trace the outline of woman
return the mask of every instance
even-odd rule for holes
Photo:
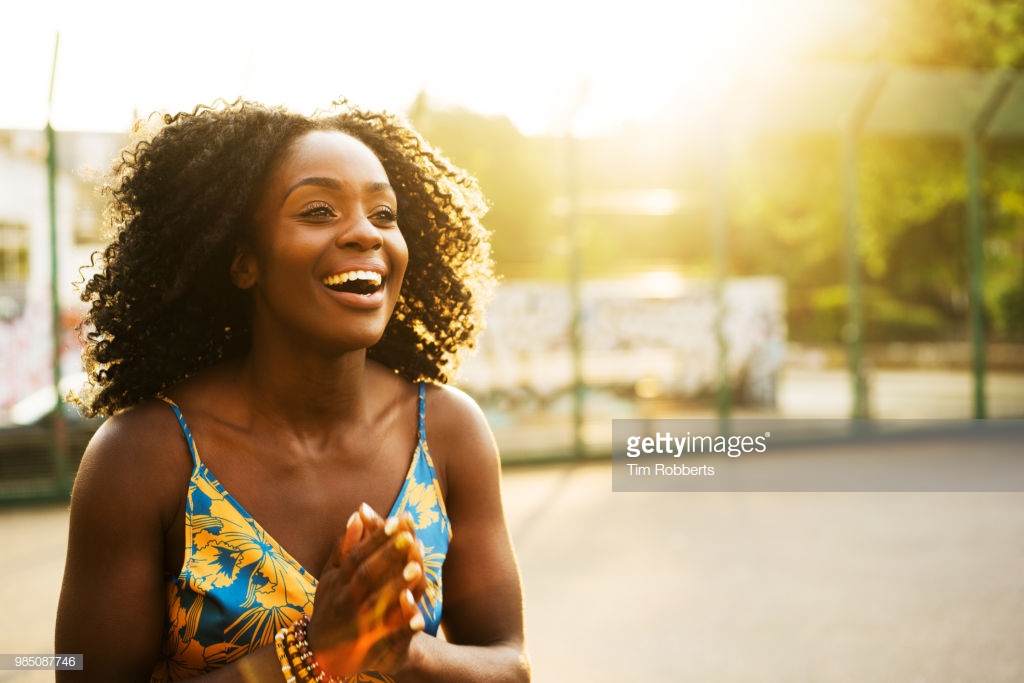
[[[117,234],[82,294],[90,307],[85,357],[92,387],[79,399],[87,414],[109,415],[86,451],[73,489],[67,563],[58,614],[55,651],[84,653],[84,678],[101,681],[162,680],[527,680],[520,578],[501,506],[497,449],[481,412],[469,397],[444,385],[463,350],[472,344],[492,281],[487,235],[479,223],[484,204],[475,183],[394,118],[345,106],[313,118],[242,101],[165,118],[163,128],[121,158],[109,213]]]

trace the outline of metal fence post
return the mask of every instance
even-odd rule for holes
[[[70,477],[67,456],[67,426],[60,389],[61,379],[61,362],[62,328],[58,268],[58,236],[56,204],[57,145],[55,132],[51,120],[53,95],[59,48],[59,32],[55,40],[48,100],[48,110],[45,130],[48,148],[47,163],[50,253],[50,280],[53,386],[55,401],[51,419],[52,441],[52,455],[55,475],[54,490],[58,496],[66,495],[70,490]]]
[[[885,82],[886,74],[879,70],[861,94],[843,127],[843,180],[846,268],[848,295],[848,319],[843,335],[847,344],[853,396],[852,419],[868,418],[869,413],[868,390],[863,350],[864,328],[864,306],[860,267],[860,234],[858,203],[858,143],[860,134]]]
[[[981,185],[984,172],[982,144],[989,125],[1003,103],[1014,81],[1012,72],[1003,71],[991,94],[982,105],[965,137],[966,174],[967,178],[967,235],[968,239],[970,320],[972,347],[973,415],[974,419],[983,419],[987,417],[985,378],[986,367],[983,281],[984,283],[984,259],[983,248],[984,216]]]

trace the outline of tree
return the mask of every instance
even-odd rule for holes
[[[967,327],[966,176],[963,140],[921,136],[866,138],[860,144],[858,189],[861,232],[860,256],[866,292],[867,335],[875,339],[964,339]],[[837,338],[846,300],[842,280],[842,218],[838,215],[840,158],[837,139],[830,143],[802,135],[800,139],[761,141],[741,162],[732,215],[734,267],[740,273],[770,272],[780,258],[785,260],[785,275],[790,291],[790,331],[799,339]],[[834,43],[816,56],[836,60],[938,68],[1024,68],[1024,4],[1016,0],[891,0],[875,5],[887,30],[855,44]],[[983,201],[986,215],[984,304],[990,331],[1005,338],[1024,338],[1024,163],[1024,145],[1019,141],[997,140],[987,143]]]
[[[477,178],[490,206],[484,223],[492,233],[492,244],[499,274],[508,277],[549,275],[560,268],[558,248],[552,248],[562,230],[551,210],[560,191],[560,178],[551,161],[551,150],[543,139],[528,138],[520,133],[506,116],[482,116],[463,108],[439,108],[431,105],[426,94],[421,92],[410,109],[409,118],[426,139],[452,161]]]

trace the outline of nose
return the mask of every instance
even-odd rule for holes
[[[361,251],[379,250],[383,245],[384,239],[380,229],[364,216],[358,214],[353,220],[346,223],[339,232],[335,241],[336,246],[343,249],[355,249]]]

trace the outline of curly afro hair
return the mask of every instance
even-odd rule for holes
[[[162,126],[150,137],[141,122],[134,129],[138,141],[121,155],[112,183],[105,189],[111,197],[106,216],[115,236],[100,256],[100,268],[82,288],[81,299],[91,305],[83,323],[85,350],[83,356],[90,384],[74,399],[86,415],[111,415],[154,396],[207,366],[248,352],[251,334],[246,293],[231,284],[230,265],[236,246],[247,236],[260,189],[277,160],[295,139],[313,130],[339,130],[363,142],[378,156],[397,194],[401,231],[409,247],[410,261],[399,301],[381,340],[368,350],[368,356],[410,380],[449,381],[462,351],[473,346],[494,282],[488,234],[479,221],[487,208],[475,180],[430,147],[413,129],[392,114],[367,112],[339,100],[330,111],[304,116],[285,109],[240,100],[162,117]]]

